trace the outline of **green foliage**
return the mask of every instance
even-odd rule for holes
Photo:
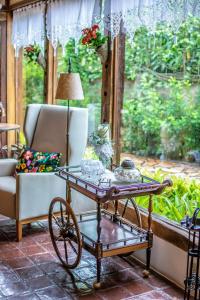
[[[35,63],[36,62],[31,61],[25,57],[23,61],[23,66],[24,66],[23,70],[24,88],[24,106],[25,106],[32,103],[43,103],[44,101],[44,71],[40,65]]]
[[[72,72],[76,72],[80,74],[81,79],[84,93],[84,101],[73,101],[72,106],[82,107],[86,107],[90,104],[94,104],[96,108],[95,110],[96,114],[95,119],[100,123],[101,105],[101,85],[102,71],[102,67],[101,63],[94,50],[88,48],[83,45],[79,44],[75,45],[74,41],[72,40],[66,45],[65,54],[63,57],[61,51],[59,52],[58,57],[58,72],[66,72],[68,68],[68,61],[71,57],[72,67]],[[59,101],[60,104],[66,105],[66,101]]]
[[[200,60],[200,18],[189,17],[181,26],[176,34],[173,29],[165,24],[159,24],[155,33],[150,33],[146,27],[140,27],[136,32],[132,43],[127,42],[126,57],[126,75],[128,79],[134,80],[137,73],[146,69],[146,68],[161,73],[166,73],[183,72],[189,76],[193,74],[199,74]]]
[[[30,63],[32,62],[37,63],[37,60],[39,55],[41,51],[40,47],[38,45],[34,44],[24,48],[24,57],[28,59],[26,60]]]
[[[131,94],[129,89],[125,90],[125,97],[123,115],[123,151],[132,152],[143,155],[154,155],[159,156],[162,154],[167,158],[179,159],[184,158],[186,152],[192,149],[200,149],[200,88],[194,81],[200,80],[200,19],[194,18],[189,18],[180,28],[179,32],[175,35],[171,28],[161,25],[157,26],[157,30],[154,35],[150,34],[145,27],[142,27],[136,32],[132,46],[127,40],[126,45],[126,77],[132,81]]]
[[[82,33],[81,42],[83,45],[87,45],[88,47],[96,49],[101,46],[107,41],[108,37],[106,36],[101,32],[98,24],[94,24],[91,28],[86,28],[82,30]]]
[[[200,206],[200,187],[199,182],[196,181],[175,176],[169,176],[173,182],[173,187],[167,188],[165,190],[161,195],[154,196],[153,205],[153,212],[159,215],[165,216],[169,219],[179,222],[187,215],[192,216],[193,212],[194,212],[195,208]],[[143,171],[145,175],[151,177],[160,182],[162,182],[169,175],[161,170],[157,170],[153,175],[147,171]],[[145,197],[140,197],[136,198],[137,204],[143,207],[148,208],[148,196],[143,196]]]
[[[78,72],[81,77],[84,93],[84,101],[73,101],[72,106],[82,107],[86,107],[90,104],[95,104],[96,110],[95,109],[96,116],[96,120],[100,121],[101,103],[101,85],[102,67],[100,61],[97,56],[93,49],[87,49],[85,46],[80,44],[76,45],[72,39],[66,46],[64,57],[61,52],[61,48],[59,48],[58,57],[58,73],[63,72],[67,72],[68,68],[68,59],[71,58],[72,62],[72,72]],[[25,105],[32,103],[43,103],[44,97],[44,72],[40,65],[30,60],[30,58],[25,55],[24,60],[24,85],[25,89],[24,98]],[[59,101],[59,104],[67,105],[66,101]]]

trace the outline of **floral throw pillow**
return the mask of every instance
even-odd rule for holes
[[[47,172],[53,172],[59,165],[60,167],[60,160],[62,155],[63,154],[54,152],[50,153],[46,152],[41,152],[34,150],[30,148],[25,148],[18,159],[18,163],[16,167],[16,173],[26,173]]]

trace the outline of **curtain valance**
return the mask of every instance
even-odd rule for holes
[[[18,55],[19,49],[35,43],[39,45],[43,50],[44,46],[44,40],[45,32],[44,21],[45,7],[45,3],[43,2],[39,2],[34,5],[31,5],[27,7],[20,9],[17,10],[13,12],[13,16],[12,37],[12,42],[15,49],[15,53],[17,57]]]
[[[76,40],[80,39],[82,29],[86,27],[90,27],[92,23],[94,17],[100,9],[99,2],[98,0],[59,0],[55,1],[49,1],[49,5],[48,5],[46,22],[47,28],[47,37],[51,42],[55,51],[59,43],[63,49],[71,37]]]
[[[129,36],[133,37],[135,32],[139,27],[143,25],[147,27],[150,31],[154,31],[158,23],[165,23],[173,28],[175,33],[177,31],[183,21],[189,16],[193,16],[200,17],[200,0],[105,0],[104,11],[104,24],[108,31],[110,31],[112,37],[116,37],[119,33],[120,28],[121,24],[123,29]]]
[[[49,0],[47,1],[42,1],[37,4],[14,11],[13,16],[13,25],[12,40],[17,55],[20,48],[36,43],[42,48],[44,44],[44,36],[46,32],[48,38],[52,44],[55,51],[60,43],[63,49],[67,42],[72,38],[79,40],[83,28],[91,26],[95,18],[101,20],[102,30],[106,29],[113,39],[120,33],[120,25],[126,33],[132,38],[136,30],[142,25],[146,26],[149,30],[154,31],[158,23],[163,22],[173,27],[175,33],[183,21],[189,16],[193,16],[200,17],[200,0],[66,0]],[[45,5],[47,5],[47,12],[45,17]],[[103,13],[101,13],[103,7]]]

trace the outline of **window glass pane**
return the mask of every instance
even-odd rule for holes
[[[25,112],[25,109],[28,104],[35,103],[43,103],[44,101],[44,74],[45,72],[43,62],[44,64],[44,58],[42,53],[37,46],[32,47],[32,46],[25,48],[23,58],[23,109]]]
[[[129,155],[143,172],[160,180],[171,175],[175,185],[172,190],[163,194],[158,201],[154,201],[154,211],[176,221],[180,221],[186,213],[191,213],[199,204],[200,189],[198,183],[200,179],[199,163],[200,159],[200,47],[200,19],[190,17],[180,28],[176,35],[171,28],[164,25],[158,25],[155,34],[151,34],[145,27],[141,27],[136,33],[133,42],[126,41],[125,59],[126,59],[124,104],[123,103],[122,151],[122,157]],[[146,208],[148,199],[142,199],[138,202]],[[192,178],[197,183],[192,183]]]
[[[95,130],[96,126],[100,123],[101,113],[101,86],[102,70],[102,66],[100,60],[96,54],[93,50],[87,48],[83,45],[77,45],[76,48],[73,40],[66,45],[65,53],[63,57],[61,46],[58,50],[58,69],[57,67],[58,77],[60,72],[68,72],[68,61],[71,57],[72,67],[72,72],[79,73],[81,78],[84,94],[84,100],[79,101],[79,100],[69,102],[72,107],[87,107],[89,111],[89,134]],[[63,105],[67,105],[67,101],[61,100],[57,100],[59,104]]]

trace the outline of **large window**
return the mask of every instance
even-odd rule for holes
[[[23,110],[22,114],[24,114],[25,109],[28,104],[37,103],[43,103],[44,101],[44,81],[45,67],[44,58],[42,52],[39,47],[35,45],[36,46],[30,46],[26,47],[23,53]],[[30,51],[33,50],[30,48],[34,48],[34,51]],[[30,52],[32,54],[29,54],[29,50]],[[39,51],[39,56],[38,54]]]
[[[171,27],[159,24],[154,34],[150,33],[145,27],[138,28],[133,41],[126,40],[125,56],[126,61],[124,102],[123,106],[122,149],[122,156],[131,156],[142,172],[161,180],[168,175],[172,176],[174,184],[173,190],[160,195],[159,201],[154,201],[154,211],[176,221],[180,221],[187,213],[191,213],[200,203],[200,190],[198,182],[200,178],[199,164],[200,158],[200,55],[200,19],[190,17],[179,29],[175,35]],[[147,207],[147,198],[139,200],[141,205]]]
[[[89,135],[100,122],[101,112],[101,86],[102,72],[102,68],[100,60],[97,56],[93,51],[86,48],[86,46],[80,45],[76,45],[72,39],[66,46],[65,56],[64,57],[61,48],[58,49],[58,74],[62,72],[68,72],[68,61],[71,57],[72,67],[72,72],[78,72],[80,75],[82,83],[84,94],[84,100],[80,101],[71,101],[70,104],[72,106],[83,107],[87,107],[89,111]],[[58,104],[67,105],[66,101],[59,100]]]

